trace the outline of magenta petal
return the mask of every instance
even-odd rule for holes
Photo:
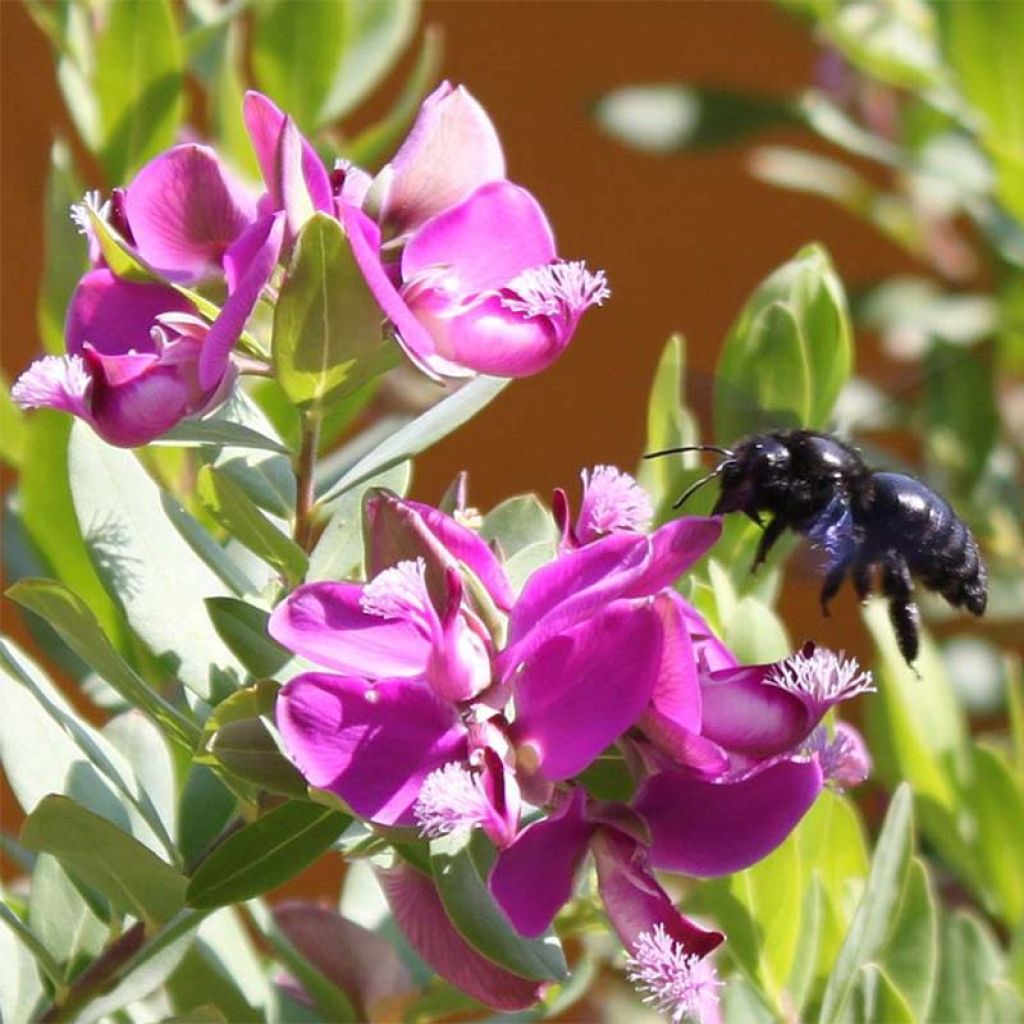
[[[110,355],[122,355],[132,350],[142,353],[155,351],[155,346],[150,333],[159,315],[171,312],[196,314],[196,308],[174,289],[163,285],[123,280],[104,267],[88,272],[83,276],[70,300],[65,326],[66,345],[69,355],[82,354],[87,342],[98,352]]]
[[[618,601],[576,627],[547,641],[527,660],[515,682],[517,716],[514,728],[517,742],[535,747],[542,776],[554,780],[569,778],[585,768],[603,750],[638,719],[649,700],[655,684],[662,654],[662,622],[651,602]]]
[[[256,216],[256,202],[221,162],[211,148],[190,144],[175,147],[150,161],[136,176],[124,194],[125,210],[136,246],[143,259],[166,276],[185,281],[194,280],[218,269],[225,250]]]
[[[199,362],[199,376],[200,386],[208,389],[216,386],[227,370],[231,352],[277,263],[283,242],[284,224],[281,214],[265,218],[253,225],[252,232],[244,241],[249,262],[213,325],[204,343]]]
[[[431,365],[435,354],[435,344],[430,334],[418,321],[396,288],[381,262],[379,229],[367,215],[349,203],[339,202],[338,213],[347,235],[353,256],[367,284],[386,317],[393,325],[404,351],[420,370],[437,379],[438,375]]]
[[[684,618],[671,594],[657,596],[655,604],[664,626],[664,652],[656,686],[652,695],[651,704],[656,713],[689,730],[701,731],[702,703],[695,655]]]
[[[268,623],[268,633],[280,643],[300,656],[332,669],[367,678],[417,677],[423,674],[431,649],[431,642],[412,621],[404,619],[388,619],[364,612],[361,605],[362,586],[358,584],[317,582],[300,586],[274,610]]]
[[[702,674],[701,688],[704,708],[702,734],[731,752],[761,759],[777,755],[793,748],[807,737],[817,720],[811,720],[803,703],[797,696],[764,681],[767,666],[749,666]]]
[[[651,555],[644,572],[633,581],[630,596],[653,593],[665,587],[670,587],[711,548],[721,535],[722,522],[720,517],[685,517],[671,521],[650,534]]]
[[[322,674],[305,674],[292,679],[279,693],[276,709],[277,720],[287,751],[310,785],[336,793],[359,815],[383,825],[414,826],[413,806],[428,774],[451,761],[464,761],[467,754],[466,731],[453,708],[437,699],[421,681],[389,680],[370,685],[363,680]]]
[[[492,894],[516,929],[525,936],[536,937],[545,932],[560,909],[571,897],[576,876],[585,856],[594,827],[585,817],[585,792],[580,788],[574,788],[570,797],[556,813],[530,826],[516,840],[513,845],[499,853],[488,882]]]
[[[429,530],[455,559],[464,563],[477,576],[499,608],[508,611],[516,599],[502,566],[486,542],[477,534],[441,511],[423,503],[407,500],[403,503],[417,513]]]
[[[458,203],[480,185],[505,177],[505,163],[499,139],[491,121],[478,102],[461,86],[454,88],[444,81],[423,103],[410,133],[389,165],[390,183],[380,218],[401,232],[414,228],[435,214]]]
[[[646,850],[629,837],[619,832],[606,828],[598,831],[592,842],[601,896],[610,921],[627,950],[633,951],[640,936],[645,933],[652,934],[659,923],[669,936],[676,940],[687,954],[704,957],[725,940],[721,933],[703,929],[678,912],[650,869]]]
[[[696,609],[678,594],[673,593],[673,598],[685,621],[700,664],[709,671],[735,667],[738,663],[734,655],[715,634],[704,618]]]
[[[244,99],[243,115],[250,138],[275,210],[284,209],[283,186],[278,173],[278,157],[286,116],[267,96],[255,91],[248,91]],[[308,141],[300,136],[302,154],[301,159],[302,173],[309,196],[315,210],[329,212],[333,210],[332,193],[328,174],[316,152]]]
[[[807,761],[781,760],[739,781],[714,783],[677,772],[662,772],[646,781],[632,804],[645,819],[651,830],[651,864],[656,868],[711,878],[743,869],[765,857],[785,839],[814,802],[823,785],[822,771],[816,757]]]
[[[274,919],[287,938],[309,963],[354,1000],[360,1018],[378,1020],[394,1001],[413,996],[415,987],[409,972],[391,943],[382,936],[343,917],[331,908],[298,901],[289,901],[273,906]]]
[[[500,289],[514,279],[522,270],[546,264],[556,258],[554,237],[544,212],[529,191],[506,181],[496,181],[481,186],[462,202],[430,219],[411,238],[402,255],[402,278],[406,283],[435,268],[444,268],[456,279],[463,294]]]
[[[494,1009],[512,1012],[525,1009],[541,998],[545,983],[524,979],[494,964],[469,945],[449,920],[432,879],[403,863],[398,863],[395,867],[377,872],[377,876],[399,927],[414,949],[431,969],[471,997]]]
[[[537,633],[533,643],[572,625],[621,595],[649,556],[647,537],[624,533],[612,535],[579,549],[569,551],[538,569],[529,577],[510,615],[507,651],[503,660],[505,667],[511,670],[518,657],[516,649],[532,633]]]

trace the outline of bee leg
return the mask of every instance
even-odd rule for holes
[[[844,559],[829,568],[825,578],[820,596],[820,604],[823,617],[829,617],[829,611],[828,606],[842,585],[846,577],[849,565],[849,559]]]
[[[787,523],[780,517],[776,515],[768,524],[760,538],[753,563],[751,569],[751,573],[756,572],[757,568],[764,562],[770,550],[786,529]]]
[[[889,600],[889,616],[895,632],[900,650],[907,664],[912,667],[919,652],[919,611],[913,600],[913,586],[909,571],[904,559],[895,555],[888,555],[883,565],[883,592]]]
[[[752,511],[748,510],[745,513],[750,520],[763,529],[765,525],[759,513],[755,510]]]
[[[858,560],[854,565],[852,572],[853,583],[861,603],[865,603],[872,590],[871,564]]]

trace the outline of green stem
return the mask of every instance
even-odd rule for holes
[[[296,467],[297,488],[294,538],[297,544],[306,552],[311,550],[315,535],[314,509],[315,505],[315,470],[321,423],[319,413],[305,410],[302,414],[302,429],[301,444]]]

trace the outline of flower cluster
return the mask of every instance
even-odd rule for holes
[[[434,378],[489,374],[519,378],[548,367],[567,346],[584,311],[609,296],[603,273],[588,271],[582,262],[559,261],[549,221],[533,195],[508,180],[499,139],[486,113],[465,89],[444,83],[425,100],[409,136],[376,178],[343,161],[328,169],[288,116],[259,92],[245,96],[243,115],[263,177],[261,188],[242,183],[210,147],[194,143],[181,144],[154,158],[104,204],[91,194],[73,213],[89,240],[92,269],[82,277],[71,299],[66,322],[67,355],[39,359],[16,381],[12,396],[22,407],[54,407],[84,419],[112,445],[137,446],[159,437],[185,417],[209,411],[228,394],[236,369],[230,355],[258,301],[273,296],[269,287],[307,221],[318,212],[341,224],[353,259],[387,329],[416,366]],[[110,265],[105,238],[131,256],[132,275]],[[210,318],[208,297],[227,295],[218,313]]]
[[[379,491],[366,502],[368,582],[311,583],[295,590],[272,614],[269,631],[284,646],[328,670],[295,676],[279,693],[277,719],[286,749],[310,785],[338,795],[357,814],[378,826],[415,827],[427,838],[480,827],[498,851],[489,880],[491,894],[519,933],[541,936],[571,896],[587,853],[592,855],[604,910],[629,953],[629,973],[650,1003],[680,1018],[713,1005],[717,985],[706,957],[724,938],[679,914],[653,873],[659,868],[706,878],[754,864],[784,840],[828,781],[849,785],[867,775],[867,754],[848,726],[831,738],[821,720],[832,706],[871,688],[870,677],[841,655],[809,645],[776,665],[741,665],[673,586],[720,536],[719,518],[681,518],[647,533],[647,497],[629,477],[606,466],[585,475],[582,508],[574,519],[565,493],[556,493],[555,510],[562,537],[557,557],[534,571],[516,595],[494,550],[461,521],[429,506]],[[406,865],[387,872],[383,883],[398,922],[432,967],[484,1002],[508,1010],[536,1000],[536,985],[487,964],[453,931],[430,880]],[[632,798],[610,802],[589,792],[586,773],[600,759],[616,762],[631,783]]]

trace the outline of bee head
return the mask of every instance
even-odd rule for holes
[[[713,511],[714,515],[737,511],[756,511],[762,504],[764,497],[774,491],[787,480],[791,465],[790,451],[782,441],[769,435],[757,435],[737,445],[732,455],[719,465],[717,471],[721,481],[721,491]]]

